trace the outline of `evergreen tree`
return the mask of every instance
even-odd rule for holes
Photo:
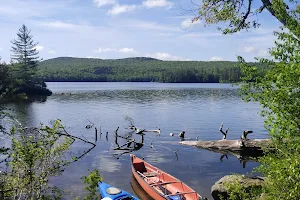
[[[1,56],[0,58],[0,100],[4,94],[5,94],[7,86],[8,68],[7,65],[4,65],[6,64],[1,62]]]
[[[22,26],[17,34],[17,39],[15,39],[11,42],[13,46],[12,47],[11,52],[12,50],[13,54],[11,57],[12,61],[16,61],[18,63],[23,65],[23,69],[25,73],[26,72],[30,74],[34,74],[36,69],[37,63],[39,60],[38,53],[39,53],[36,48],[38,44],[38,42],[34,42],[33,40],[33,36],[31,35],[31,31],[24,25],[22,25]]]
[[[38,43],[33,41],[33,37],[30,30],[24,25],[22,25],[17,34],[17,38],[10,42],[13,44],[11,49],[12,53],[11,57],[13,64],[9,66],[9,72],[11,84],[9,86],[13,89],[10,98],[18,98],[19,96],[26,97],[30,95],[52,95],[51,91],[47,89],[44,81],[34,76],[36,72],[37,65],[40,60],[38,54],[39,53],[36,48]]]

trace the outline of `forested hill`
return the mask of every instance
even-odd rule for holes
[[[161,82],[182,83],[189,82],[193,83],[198,82],[200,83],[205,82],[215,83],[220,82],[235,82],[239,80],[240,74],[239,68],[235,66],[237,62],[221,61],[212,61],[208,62],[202,61],[163,61],[152,58],[142,57],[119,59],[96,59],[82,58],[60,57],[40,62],[38,69],[37,76],[41,77],[46,81],[93,81],[128,82],[138,81],[147,82]]]

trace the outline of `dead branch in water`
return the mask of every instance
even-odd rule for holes
[[[225,140],[227,136],[229,129],[228,127],[224,133],[223,128],[223,122],[222,122],[220,127],[219,130],[223,135],[223,138],[221,139]]]
[[[65,133],[60,132],[56,133],[61,136],[65,136],[73,139],[77,139],[83,142],[88,143],[94,146],[96,146],[96,144],[91,142],[86,139],[81,138],[70,134],[66,131],[64,127],[61,127],[64,132]]]

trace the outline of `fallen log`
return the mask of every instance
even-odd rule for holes
[[[269,139],[249,139],[247,140],[227,140],[205,141],[184,141],[178,142],[181,144],[190,146],[194,146],[199,148],[226,154],[228,153],[232,154],[236,156],[255,156],[253,157],[261,156],[263,153],[263,147],[269,146],[268,145],[270,141]]]

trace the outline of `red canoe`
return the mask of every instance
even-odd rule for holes
[[[133,175],[141,186],[153,199],[158,200],[198,200],[203,198],[196,192],[181,181],[165,172],[149,164],[143,160],[131,154],[132,170]]]

